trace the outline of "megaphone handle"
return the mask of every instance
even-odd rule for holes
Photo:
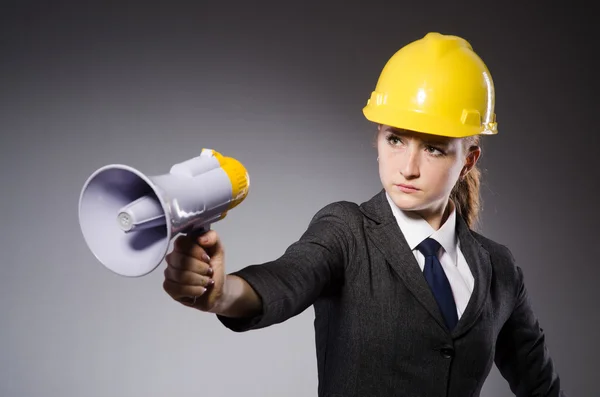
[[[186,234],[191,237],[197,238],[203,235],[209,231],[210,231],[211,226],[212,225],[208,224],[196,229],[194,229]]]

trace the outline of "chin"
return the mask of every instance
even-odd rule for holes
[[[401,192],[393,192],[387,191],[393,201],[401,210],[408,211],[412,211],[421,209],[427,206],[426,200],[422,197],[416,197],[422,194],[422,192],[410,194],[408,194]]]

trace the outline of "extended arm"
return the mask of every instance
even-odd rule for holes
[[[323,208],[314,216],[306,230],[299,240],[290,245],[281,257],[273,261],[258,265],[251,265],[229,275],[227,281],[235,292],[229,296],[229,304],[219,309],[218,319],[226,326],[236,332],[264,327],[281,322],[302,312],[314,302],[324,289],[343,280],[345,270],[354,250],[354,237],[346,222],[346,211],[341,204],[333,203]],[[231,277],[239,277],[242,281]]]

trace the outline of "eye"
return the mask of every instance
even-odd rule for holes
[[[387,141],[390,145],[395,146],[402,143],[402,142],[401,138],[393,134],[389,134],[386,138]]]
[[[442,156],[446,154],[440,149],[430,145],[426,147],[426,150],[431,154],[435,156]]]

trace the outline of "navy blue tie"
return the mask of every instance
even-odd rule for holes
[[[427,238],[420,243],[417,248],[425,257],[424,275],[431,289],[444,318],[449,331],[453,329],[458,321],[457,310],[451,288],[437,255],[440,245],[435,239]]]

